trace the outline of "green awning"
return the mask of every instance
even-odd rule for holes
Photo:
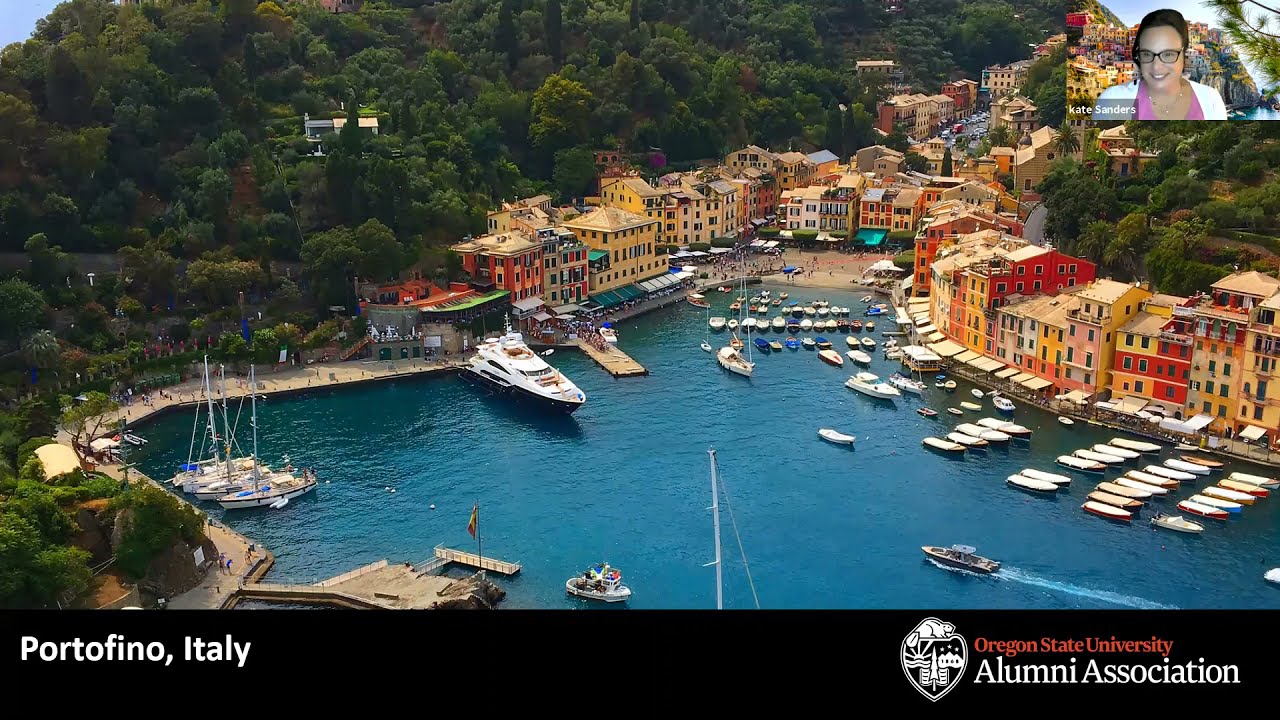
[[[598,250],[594,250],[588,252],[588,258],[589,262],[594,262],[600,259],[607,257],[610,253],[608,251]]]
[[[878,246],[883,242],[889,231],[886,229],[859,229],[856,234],[856,239],[867,246]]]
[[[613,291],[617,294],[625,301],[631,300],[644,294],[644,291],[634,285],[629,285]]]
[[[590,296],[589,300],[593,301],[602,308],[607,308],[623,303],[624,299],[620,297],[613,291],[607,291]]]

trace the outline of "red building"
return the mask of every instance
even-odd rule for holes
[[[913,294],[917,296],[929,294],[930,284],[930,267],[939,249],[960,236],[985,230],[992,230],[1020,237],[1023,231],[1023,224],[1015,220],[973,207],[959,200],[950,200],[932,205],[923,219],[915,240],[916,275],[913,286]]]
[[[452,248],[461,258],[464,270],[472,276],[472,286],[485,290],[508,290],[513,304],[527,298],[540,298],[543,291],[543,242],[517,230],[506,233],[487,235],[455,244]]]
[[[964,115],[970,103],[970,94],[967,85],[962,81],[955,81],[946,83],[942,85],[941,93],[954,101],[957,117]]]
[[[1067,26],[1084,27],[1092,22],[1091,14],[1087,12],[1080,12],[1076,13],[1067,13]]]
[[[1137,395],[1165,408],[1169,414],[1181,412],[1187,402],[1195,340],[1193,306],[1197,299],[1157,294],[1145,301],[1142,310],[1117,331],[1116,346],[1113,368],[1113,389],[1122,388],[1125,395]]]

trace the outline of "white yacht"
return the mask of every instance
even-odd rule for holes
[[[507,395],[518,401],[530,402],[541,407],[554,409],[562,414],[572,414],[586,402],[585,394],[570,380],[535,353],[525,344],[521,333],[512,330],[508,319],[506,331],[501,337],[488,339],[479,345],[467,368],[460,374],[463,379],[486,388],[498,394]]]
[[[881,381],[879,377],[871,373],[865,372],[859,372],[846,381],[845,386],[854,390],[873,397],[884,399],[893,399],[901,396],[901,392],[897,388]]]
[[[750,377],[753,373],[754,363],[747,360],[740,354],[738,350],[730,346],[721,347],[716,355],[718,363],[724,368],[734,373],[741,375]]]
[[[272,472],[257,462],[256,399],[257,395],[256,376],[254,368],[251,364],[250,383],[253,401],[253,410],[250,422],[253,433],[253,467],[246,480],[250,484],[248,488],[221,496],[216,500],[226,510],[264,507],[281,508],[288,504],[289,500],[315,490],[318,484],[314,475],[305,469],[300,478],[292,474],[292,466],[287,464],[283,472]]]

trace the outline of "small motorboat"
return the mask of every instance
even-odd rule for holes
[[[1026,468],[1019,472],[1020,475],[1031,478],[1055,483],[1059,485],[1067,485],[1071,484],[1072,480],[1069,476],[1041,471],[1034,469]]]
[[[869,365],[871,361],[871,357],[862,351],[856,350],[849,350],[846,354],[851,360],[865,365]]]
[[[1157,465],[1149,465],[1142,469],[1145,472],[1167,478],[1184,482],[1189,482],[1194,480],[1196,476],[1190,473],[1184,472],[1174,469]]]
[[[955,390],[957,386],[956,382],[952,380],[947,380],[942,386],[946,391],[950,392]]]
[[[964,453],[966,450],[966,446],[947,440],[940,439],[935,437],[925,437],[921,442],[926,446],[940,451],[956,453]]]
[[[1238,472],[1233,472],[1228,477],[1229,479],[1265,488],[1276,488],[1280,487],[1280,480],[1267,477]]]
[[[146,444],[147,440],[130,433],[124,433],[122,437],[123,441],[135,446],[141,446]]]
[[[1150,523],[1154,526],[1185,533],[1199,533],[1203,532],[1203,525],[1189,521],[1180,516],[1176,515],[1172,516],[1157,512],[1155,516],[1150,519]]]
[[[1229,517],[1229,513],[1224,510],[1189,500],[1184,500],[1176,504],[1179,510],[1199,516],[1214,519],[1225,520]]]
[[[982,390],[976,388],[971,390],[971,394],[975,397],[979,399],[984,399],[985,395]]]
[[[1179,458],[1185,462],[1203,466],[1212,469],[1220,469],[1224,467],[1224,463],[1195,456],[1183,455]]]
[[[1018,438],[1029,440],[1032,433],[1031,430],[1018,424],[994,418],[984,418],[977,421],[979,425],[1003,432]]]
[[[1120,464],[1124,463],[1124,459],[1120,457],[1115,456],[1084,449],[1080,449],[1071,453],[1076,457],[1083,458],[1083,459],[1111,465]]]
[[[770,349],[768,341],[762,338],[755,338],[753,342],[757,348],[763,352],[768,353]]]
[[[1127,509],[1139,509],[1145,504],[1138,500],[1123,497],[1095,490],[1086,495],[1088,499],[1118,508]]]
[[[603,327],[598,330],[598,334],[607,342],[611,344],[618,344],[618,336],[616,330],[610,327]]]
[[[1129,470],[1125,476],[1146,484],[1167,489],[1172,489],[1176,488],[1180,485],[1179,481],[1167,478],[1137,470]]]
[[[876,342],[872,338],[863,336],[860,341],[862,346],[867,349],[874,349],[876,346]]]
[[[1055,483],[1028,477],[1018,474],[1014,474],[1007,477],[1008,483],[1019,488],[1036,492],[1046,492],[1050,493],[1057,492],[1060,486]]]
[[[687,300],[690,304],[700,308],[710,308],[711,304],[707,301],[705,299],[703,295],[695,293],[687,296]]]
[[[873,298],[869,295],[861,297],[861,302],[864,304],[870,304]]]
[[[784,342],[784,346],[789,349],[796,350],[800,348],[801,344],[799,340],[793,337],[788,337]]]
[[[1057,463],[1066,467],[1083,472],[1104,473],[1107,466],[1103,463],[1092,461],[1069,455],[1061,455],[1056,458]]]
[[[769,348],[773,351],[779,351],[783,350],[783,346],[781,342],[776,341],[769,341]]]
[[[956,431],[946,434],[946,439],[960,444],[970,448],[985,448],[989,445],[988,441]]]
[[[1211,470],[1207,467],[1175,459],[1167,459],[1163,462],[1165,466],[1173,469],[1198,475],[1208,475]]]
[[[1016,406],[1006,398],[998,395],[992,398],[992,402],[996,409],[1003,412],[1010,413],[1014,412]]]
[[[824,337],[820,336],[814,339],[817,347],[822,350],[828,350],[832,347],[832,343]]]
[[[781,292],[778,299],[785,300],[789,298],[789,293],[785,292]]]
[[[700,346],[703,351],[709,352],[713,352],[713,348],[707,341],[703,341]]]
[[[726,324],[726,318],[719,316],[709,318],[709,327],[714,330],[721,330],[725,328]]]
[[[1264,574],[1264,578],[1266,581],[1280,585],[1280,567],[1274,568],[1268,571]]]
[[[569,578],[566,582],[566,591],[570,594],[582,598],[610,602],[621,602],[627,600],[631,595],[631,589],[621,582],[622,577],[620,571],[611,567],[606,563],[602,564],[586,571],[580,576]]]
[[[1127,449],[1133,450],[1144,453],[1157,453],[1161,450],[1161,446],[1153,443],[1130,440],[1122,438],[1113,438],[1109,444]]]
[[[730,319],[727,323],[727,327],[731,330],[739,328],[739,321],[736,319]]]
[[[1163,496],[1169,493],[1169,489],[1153,485],[1149,485],[1140,481],[1125,476],[1116,479],[1114,484],[1149,493],[1152,496]]]
[[[963,411],[957,408],[951,407],[947,408],[947,412],[953,415],[959,416],[963,416]]]
[[[1229,479],[1223,479],[1218,482],[1219,487],[1235,490],[1239,492],[1246,493],[1261,498],[1269,497],[1269,490],[1258,486]]]
[[[1091,449],[1096,452],[1122,458],[1128,460],[1136,459],[1141,457],[1141,453],[1104,444],[1096,444]]]
[[[1209,486],[1202,489],[1200,493],[1208,497],[1215,498],[1244,505],[1252,505],[1259,499],[1250,494],[1218,486]]]
[[[956,426],[956,430],[965,434],[991,442],[1002,443],[1010,441],[1011,437],[1005,433],[969,423],[962,423]]]
[[[1109,482],[1101,482],[1096,487],[1097,490],[1111,494],[1134,499],[1149,500],[1152,496],[1151,492],[1140,490]]]
[[[855,332],[861,332],[863,328],[863,324],[861,320],[855,319],[850,321],[849,326],[850,331]]]
[[[959,404],[962,408],[973,411],[979,411],[983,408],[979,404],[966,401],[963,401]]]
[[[802,344],[805,349],[812,350],[816,348],[816,342],[811,338],[807,337],[802,340]]]
[[[831,365],[838,367],[842,367],[844,363],[844,358],[838,353],[830,349],[822,349],[818,354],[821,359]]]
[[[806,318],[800,322],[800,327],[801,331],[807,332],[813,329],[813,321],[807,318]]]
[[[947,566],[984,574],[990,574],[998,571],[1001,567],[1000,563],[981,556],[976,556],[976,547],[961,545],[954,545],[949,548],[934,546],[921,546],[927,558]]]
[[[1058,422],[1065,426],[1071,426],[1075,424],[1071,418],[1064,416],[1058,416]]]
[[[1096,501],[1091,500],[1083,503],[1082,508],[1086,511],[1104,518],[1129,522],[1132,517],[1132,513],[1126,510]]]
[[[917,409],[917,413],[925,417],[934,417],[938,415],[937,411],[931,409],[927,407],[922,407]]]
[[[850,336],[846,336],[846,343],[850,348],[855,350],[860,349],[861,345],[858,338]]]
[[[1203,494],[1195,494],[1186,499],[1187,501],[1219,509],[1224,510],[1230,513],[1240,513],[1244,507],[1241,504],[1231,501],[1221,499]]]
[[[853,445],[856,437],[841,433],[833,429],[823,428],[818,431],[819,436],[831,443],[847,445]]]
[[[888,379],[888,382],[902,391],[922,395],[927,386],[923,383],[907,377],[899,373],[892,373]]]

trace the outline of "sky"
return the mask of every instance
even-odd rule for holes
[[[1221,27],[1215,11],[1206,3],[1195,0],[1099,0],[1102,4],[1129,26],[1137,25],[1147,13],[1157,9],[1168,8],[1178,10],[1188,22],[1202,22],[1214,27]],[[1265,82],[1255,63],[1240,50],[1236,50],[1257,85],[1261,85]],[[7,0],[0,0],[1,4]]]
[[[62,0],[0,0],[0,48],[14,42],[20,42],[28,39],[34,30],[36,21],[48,15]]]

